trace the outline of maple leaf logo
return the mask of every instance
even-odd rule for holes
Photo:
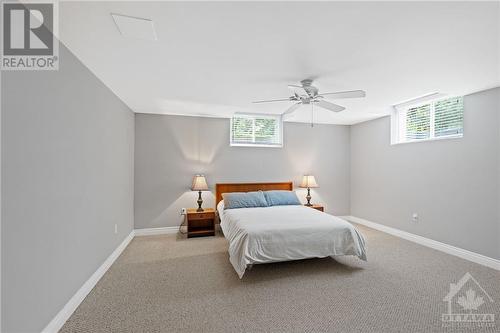
[[[457,303],[465,310],[470,310],[468,311],[472,312],[472,310],[477,310],[484,302],[483,297],[478,296],[477,298],[476,296],[476,292],[471,289],[467,290],[467,291],[465,296],[461,296],[457,299]]]

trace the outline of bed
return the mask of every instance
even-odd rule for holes
[[[282,183],[254,183],[216,184],[216,206],[220,220],[220,226],[229,243],[229,250],[230,262],[241,279],[247,268],[257,264],[332,256],[353,255],[366,262],[365,241],[360,232],[351,224],[342,219],[302,205],[228,209],[224,209],[223,193],[275,190],[293,190],[293,182]]]

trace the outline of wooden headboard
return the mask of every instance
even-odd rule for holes
[[[215,187],[216,197],[215,206],[222,200],[222,194],[232,192],[245,192],[256,191],[263,190],[261,191],[274,190],[286,190],[293,191],[293,182],[275,182],[271,183],[217,183]]]

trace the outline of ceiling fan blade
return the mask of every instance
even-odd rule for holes
[[[297,103],[288,108],[284,113],[282,113],[283,116],[291,113],[298,109],[302,104],[302,103],[298,102],[300,103]]]
[[[318,106],[319,106],[325,109],[335,112],[339,112],[345,110],[345,107],[323,100],[320,100],[316,102]]]
[[[366,92],[362,90],[354,90],[350,91],[346,91],[327,93],[321,93],[318,95],[328,95],[332,98],[338,99],[341,98],[359,98],[364,97],[366,96]]]
[[[277,102],[284,101],[290,101],[290,98],[285,98],[287,99],[277,99],[269,100],[253,101],[252,103],[256,104],[259,103]]]

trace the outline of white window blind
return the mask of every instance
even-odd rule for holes
[[[252,146],[275,147],[282,147],[282,122],[280,116],[272,115],[242,114],[236,114],[231,118],[230,132],[230,146]]]
[[[456,97],[454,98],[450,98],[445,100],[439,101],[434,104],[435,116],[435,128],[434,135],[435,137],[458,136],[463,134],[463,97]]]
[[[430,137],[430,123],[431,109],[430,104],[420,106],[411,108],[406,111],[406,123],[404,124],[406,128],[406,134],[405,136],[406,140],[413,140],[426,139]]]
[[[412,142],[424,140],[455,137],[461,137],[463,134],[463,97],[453,97],[440,100],[403,108],[398,110],[395,114],[396,119],[393,123],[396,127],[392,134],[397,136],[393,143]]]

